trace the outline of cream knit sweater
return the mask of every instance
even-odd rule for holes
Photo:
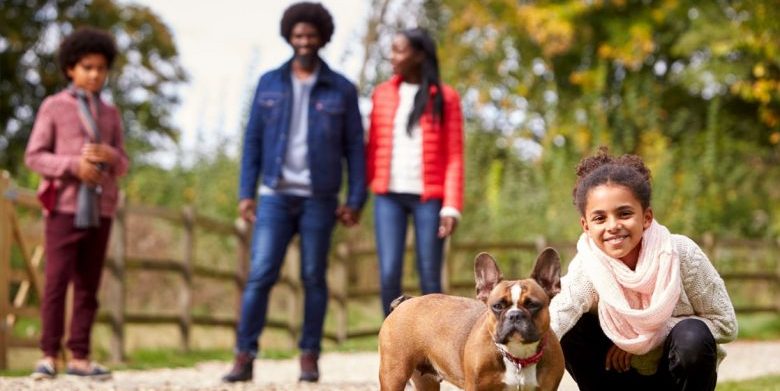
[[[680,321],[687,318],[699,319],[706,324],[718,344],[726,343],[734,340],[737,335],[737,324],[734,309],[722,279],[700,247],[688,237],[681,235],[672,235],[672,239],[680,257],[681,279],[682,288],[678,302],[666,326],[669,330]],[[559,339],[574,326],[584,313],[597,311],[599,298],[593,284],[590,280],[579,257],[575,257],[568,267],[568,272],[561,280],[561,292],[552,299],[550,306],[551,327]],[[631,364],[639,373],[647,375],[655,373],[663,348],[662,344],[645,354],[632,357]],[[725,357],[725,351],[718,345],[718,363]]]

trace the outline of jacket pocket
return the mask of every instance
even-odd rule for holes
[[[331,141],[340,139],[344,121],[345,113],[345,103],[341,100],[331,99],[333,100],[317,100],[314,106],[318,114],[319,121],[318,122],[322,129],[323,135],[326,139]]]
[[[259,94],[256,100],[256,108],[259,112],[263,121],[267,123],[277,118],[281,110],[283,93],[275,92],[264,92]]]
[[[316,109],[328,115],[342,115],[345,110],[345,106],[343,101],[337,100],[321,100],[316,103]]]

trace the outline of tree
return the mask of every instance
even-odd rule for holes
[[[692,234],[708,231],[741,236],[774,236],[780,234],[780,188],[780,18],[780,9],[759,0],[702,2],[694,1],[516,1],[423,0],[416,22],[437,32],[443,78],[460,90],[468,125],[467,143],[475,143],[475,131],[492,133],[492,147],[512,153],[488,153],[468,147],[468,153],[491,157],[467,172],[467,191],[489,197],[467,198],[466,213],[501,218],[500,226],[531,226],[545,231],[530,232],[573,237],[577,230],[576,224],[560,224],[561,219],[571,222],[577,217],[569,201],[576,161],[605,144],[615,153],[637,153],[645,159],[654,173],[654,202],[658,218],[673,229]],[[485,235],[483,219],[473,228],[466,214],[462,230]],[[512,204],[513,212],[504,210],[506,201]],[[485,137],[479,136],[479,144],[485,147]]]
[[[150,9],[142,6],[119,4],[113,0],[5,0],[0,3],[0,116],[0,167],[17,173],[22,165],[22,157],[37,109],[44,97],[64,87],[66,82],[59,69],[56,59],[57,47],[62,38],[79,26],[88,25],[108,30],[115,36],[119,52],[108,82],[109,95],[122,113],[128,151],[134,157],[155,149],[155,140],[177,140],[179,132],[170,122],[170,112],[178,101],[176,87],[186,80],[186,75],[179,62],[177,50],[170,31]]]

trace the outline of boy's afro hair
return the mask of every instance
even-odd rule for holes
[[[102,54],[105,58],[108,66],[110,69],[117,54],[116,45],[113,38],[108,32],[98,29],[90,27],[81,27],[64,39],[61,43],[59,49],[58,57],[61,70],[66,79],[71,80],[67,74],[67,70],[74,67],[81,59],[87,55],[94,54]]]
[[[309,23],[315,26],[319,33],[323,46],[329,42],[334,32],[334,25],[332,17],[328,10],[324,6],[319,3],[307,2],[299,2],[288,7],[285,11],[281,20],[280,27],[281,36],[289,43],[293,27],[298,23],[302,22]]]

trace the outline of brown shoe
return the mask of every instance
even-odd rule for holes
[[[318,364],[319,352],[307,351],[301,353],[299,360],[300,361],[301,373],[298,381],[309,382],[317,382],[319,379],[319,375]]]
[[[248,353],[243,352],[236,354],[232,370],[221,379],[225,382],[230,382],[251,381],[253,377],[253,363],[254,357]]]

